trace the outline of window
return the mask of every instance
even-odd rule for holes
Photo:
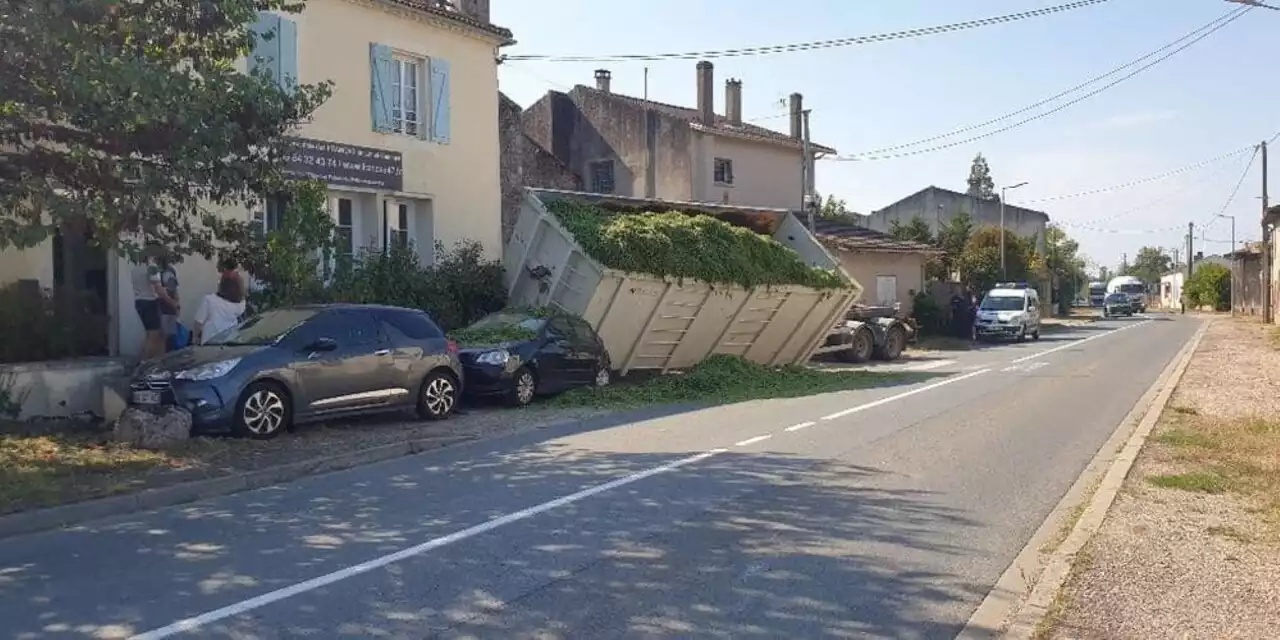
[[[568,321],[573,329],[575,342],[579,345],[585,347],[592,347],[596,345],[596,335],[594,331],[587,322],[579,318],[569,316]]]
[[[572,327],[564,317],[556,317],[548,321],[547,326],[548,333],[556,338],[567,340],[572,340],[574,336]]]
[[[599,161],[591,162],[589,166],[590,188],[591,192],[609,194],[614,193],[615,184],[614,181],[614,165],[612,160]]]
[[[714,179],[715,183],[725,185],[731,185],[734,183],[733,170],[733,164],[731,159],[721,158],[714,158]]]
[[[438,339],[444,337],[443,333],[435,323],[424,313],[398,312],[387,312],[380,315],[391,327],[410,340],[425,340]]]
[[[876,278],[876,292],[877,304],[884,306],[890,306],[898,302],[897,297],[897,279],[895,275],[878,275]]]
[[[393,59],[392,127],[395,132],[417,137],[420,132],[421,122],[419,80],[421,60],[398,57]]]
[[[337,198],[337,209],[335,235],[335,254],[340,259],[352,259],[354,252],[353,205],[353,200],[346,198]]]
[[[259,225],[264,234],[281,229],[284,214],[287,204],[287,199],[282,196],[267,197],[262,206],[254,210],[253,215],[254,224]]]
[[[407,203],[394,203],[390,203],[391,209],[391,218],[388,231],[389,235],[389,246],[394,247],[407,248],[409,245],[409,231],[410,205]]]

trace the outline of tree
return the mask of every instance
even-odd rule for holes
[[[1045,231],[1045,254],[1043,258],[1044,267],[1048,273],[1060,313],[1068,313],[1070,303],[1078,294],[1078,287],[1087,286],[1084,260],[1078,256],[1079,244],[1068,236],[1065,231],[1055,225],[1050,225]]]
[[[309,118],[330,94],[330,84],[296,86],[290,78],[273,78],[263,64],[250,75],[238,71],[234,61],[251,51],[255,37],[250,28],[260,11],[299,11],[303,3],[297,0],[228,0],[120,2],[116,0],[46,0],[38,2],[6,2],[0,13],[0,41],[6,43],[0,61],[0,249],[35,247],[60,230],[87,231],[98,244],[136,255],[141,233],[179,255],[213,253],[216,237],[208,225],[209,209],[251,205],[261,196],[285,189],[281,170],[286,149],[284,134]]]
[[[1231,309],[1231,273],[1228,267],[1214,263],[1201,263],[1195,269],[1192,275],[1187,281],[1184,294],[1192,307],[1208,306],[1216,310],[1223,311]]]
[[[840,219],[847,218],[854,214],[847,209],[846,201],[842,199],[838,199],[829,194],[818,210],[818,217],[830,219]]]
[[[936,244],[943,252],[934,262],[936,266],[930,274],[931,278],[946,281],[950,281],[952,274],[958,270],[959,260],[969,239],[973,229],[972,219],[967,212],[961,211],[941,226],[937,233]]]
[[[998,196],[995,192],[995,186],[987,160],[982,154],[978,153],[972,161],[970,173],[967,181],[968,185],[967,194],[981,200],[997,200]]]
[[[1139,278],[1148,283],[1158,283],[1162,275],[1172,270],[1173,262],[1172,257],[1163,250],[1157,247],[1144,247],[1139,250],[1132,263],[1125,268],[1124,275],[1131,275]]]
[[[936,241],[933,232],[929,224],[918,215],[909,220],[907,224],[901,224],[899,220],[891,220],[889,226],[889,235],[898,240],[913,241],[932,245]]]
[[[959,262],[963,282],[973,291],[988,291],[996,283],[1006,279],[1001,273],[1000,252],[1000,242],[1001,228],[986,225],[972,233],[960,257]],[[1013,281],[1027,279],[1031,274],[1035,251],[1031,244],[1005,228],[1005,244],[1007,280]]]

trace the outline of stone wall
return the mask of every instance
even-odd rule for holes
[[[518,217],[524,187],[539,187],[580,191],[583,187],[581,179],[534,140],[525,134],[521,106],[500,92],[499,100],[500,166],[502,197],[502,227],[504,244],[508,239]]]

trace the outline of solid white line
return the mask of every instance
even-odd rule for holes
[[[767,440],[773,437],[770,433],[765,435],[758,436],[751,438],[735,443],[735,446],[743,447],[744,446],[749,446],[749,445]]]
[[[131,640],[158,640],[196,629],[208,624],[251,611],[276,602],[309,592],[478,535],[643,479],[695,463],[725,452],[725,449],[716,449],[642,471],[519,511],[498,517],[477,525],[386,555],[318,577],[248,599],[153,630],[132,636]]]
[[[897,400],[977,376],[989,372],[991,369],[981,369],[970,373],[945,379],[941,381],[888,397],[840,411],[820,418],[822,420],[832,420],[865,410],[893,402]]]
[[[818,423],[810,421],[811,422],[805,422],[788,427],[784,430],[787,432],[792,432],[796,431],[816,425]]]
[[[916,365],[905,366],[901,369],[905,371],[916,372],[927,371],[955,364],[957,360],[941,360],[937,361],[927,362]]]
[[[1152,320],[1146,320],[1141,322],[1103,333],[1092,336],[1063,345],[1035,353],[1035,354],[1012,360],[1011,363],[1015,364],[1067,349],[1076,347],[1087,342],[1128,330],[1152,322]]]

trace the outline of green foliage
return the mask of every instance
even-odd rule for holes
[[[845,219],[854,214],[853,212],[849,211],[845,200],[835,198],[834,196],[828,195],[818,210],[817,217],[831,219]]]
[[[1158,283],[1162,275],[1172,270],[1173,266],[1173,258],[1162,249],[1157,247],[1143,247],[1138,252],[1131,264],[1125,265],[1120,275],[1129,275],[1137,277],[1148,283]]]
[[[639,383],[621,383],[601,388],[580,388],[557,396],[549,402],[558,406],[586,406],[606,408],[624,408],[657,404],[698,403],[722,404],[758,399],[807,396],[823,393],[872,387],[894,382],[905,384],[928,377],[920,374],[855,371],[825,372],[799,366],[767,367],[736,356],[716,354],[683,373],[655,377]]]
[[[959,269],[959,261],[973,229],[972,219],[968,212],[960,211],[953,216],[938,230],[936,243],[943,252],[937,259],[931,262],[929,276],[934,279],[945,281],[950,281],[952,274]]]
[[[587,253],[607,267],[629,272],[693,279],[709,283],[735,283],[748,288],[765,285],[795,284],[820,289],[834,289],[848,286],[837,273],[805,265],[794,251],[769,238],[706,215],[689,215],[678,212],[613,215],[601,208],[585,203],[560,200],[548,203],[548,208],[574,237]]]
[[[1004,229],[1007,276],[1002,276],[1000,258],[1000,244],[1001,228],[986,225],[972,233],[960,257],[960,269],[963,274],[963,280],[973,291],[982,292],[991,289],[995,283],[1005,280],[1014,281],[1028,279],[1032,274],[1032,263],[1035,257],[1034,247],[1028,242],[1007,229]]]
[[[920,332],[925,335],[934,335],[943,333],[947,331],[947,314],[938,302],[928,293],[923,291],[916,294],[913,301],[913,316],[917,322]]]
[[[460,242],[450,251],[440,244],[436,246],[437,259],[433,265],[422,265],[413,248],[396,246],[387,251],[365,249],[348,265],[341,266],[322,299],[339,302],[383,304],[425,310],[447,331],[463,327],[488,314],[503,308],[506,296],[501,263],[485,258],[480,244],[472,242]]]
[[[1072,239],[1059,226],[1051,225],[1046,229],[1044,265],[1050,276],[1060,313],[1068,313],[1071,302],[1078,293],[1077,288],[1087,286],[1088,277],[1086,273],[1084,260],[1078,255],[1079,243]]]
[[[515,325],[498,325],[500,326],[469,327],[453,330],[448,333],[448,337],[463,347],[496,345],[507,342],[521,342],[531,340],[537,336],[538,332]]]
[[[302,85],[285,92],[262,70],[248,75],[237,70],[235,61],[250,51],[255,36],[249,31],[259,11],[300,11],[304,3],[294,0],[229,0],[121,2],[117,0],[53,0],[34,2],[6,2],[0,13],[0,41],[5,45],[0,61],[0,200],[0,250],[37,246],[62,227],[87,228],[100,243],[137,255],[137,231],[182,255],[215,252],[215,236],[204,224],[208,210],[248,204],[280,188],[286,133],[305,121],[330,96],[330,85]]]
[[[254,308],[264,309],[310,301],[323,296],[322,266],[328,264],[333,252],[334,225],[327,208],[327,192],[324,183],[313,181],[296,181],[284,184],[285,190],[276,198],[283,205],[278,228],[264,234],[256,223],[213,219],[209,223],[219,240],[230,245],[223,254],[235,258],[243,268],[263,285],[263,289],[253,293]]]
[[[23,405],[30,390],[28,389],[21,392],[15,391],[16,383],[16,375],[10,374],[0,376],[0,419],[17,420],[22,413]]]
[[[93,294],[62,289],[58,290],[32,291],[17,282],[0,288],[0,363],[34,362],[105,354],[107,350],[107,329],[108,321],[104,303]]]
[[[936,239],[929,224],[918,216],[911,218],[907,224],[902,224],[897,220],[890,221],[889,230],[889,235],[898,240],[912,241],[931,245],[935,244]]]
[[[995,186],[987,160],[982,154],[978,153],[972,161],[970,173],[967,182],[968,186],[967,194],[982,200],[998,200],[998,196],[995,192]]]
[[[1231,282],[1231,273],[1229,268],[1219,264],[1202,262],[1196,268],[1186,284],[1184,294],[1192,307],[1208,306],[1220,311],[1230,310]]]

